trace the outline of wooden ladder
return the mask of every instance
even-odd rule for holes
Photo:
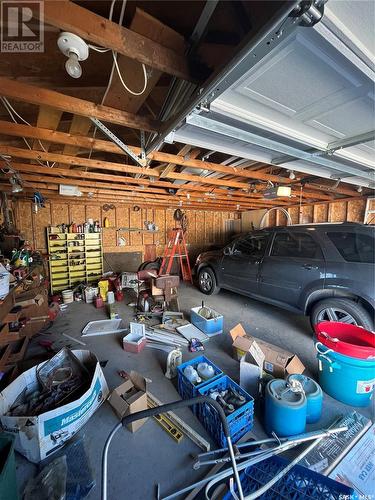
[[[165,248],[161,266],[159,272],[158,276],[171,274],[170,273],[175,256],[179,261],[183,281],[190,281],[192,284],[192,275],[188,252],[183,230],[180,228],[173,228],[168,242]]]

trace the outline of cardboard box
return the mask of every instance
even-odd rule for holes
[[[255,338],[245,332],[241,324],[237,324],[230,332],[233,342],[233,357],[240,361],[246,353],[250,353],[254,360],[254,364],[259,364],[256,360],[257,355],[259,361],[259,350],[263,353],[264,357],[263,366],[264,371],[276,378],[283,378],[290,374],[299,374],[304,372],[305,368],[298,356],[274,345]]]
[[[147,409],[147,388],[148,380],[138,373],[134,371],[131,371],[127,380],[122,384],[113,390],[110,395],[108,400],[117,415],[120,419],[130,414]],[[147,419],[141,419],[130,424],[126,427],[133,433],[143,425]]]
[[[98,360],[94,354],[86,350],[74,350],[73,353],[88,369],[92,377],[90,387],[77,399],[67,404],[36,416],[9,416],[5,415],[19,395],[26,388],[32,392],[40,386],[36,375],[37,371],[44,363],[35,366],[23,373],[0,393],[0,422],[2,429],[15,435],[15,449],[32,462],[37,463],[54,453],[82,427],[105,400],[109,392],[108,387]]]

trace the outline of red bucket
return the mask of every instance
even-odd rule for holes
[[[360,327],[353,325],[337,322],[320,322],[315,327],[315,331],[319,342],[338,353],[348,356],[362,359],[375,358],[375,334]]]

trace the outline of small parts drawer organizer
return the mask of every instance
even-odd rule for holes
[[[83,281],[88,282],[98,280],[102,276],[103,268],[102,236],[100,232],[72,233],[59,231],[59,228],[51,228],[47,229],[51,291],[53,293],[69,288]]]

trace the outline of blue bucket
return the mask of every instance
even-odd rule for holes
[[[368,360],[346,356],[338,353],[318,342],[315,346],[318,353],[317,356],[319,363],[319,382],[323,390],[332,397],[346,404],[359,407],[365,407],[369,405],[374,391],[375,381],[375,359]]]

